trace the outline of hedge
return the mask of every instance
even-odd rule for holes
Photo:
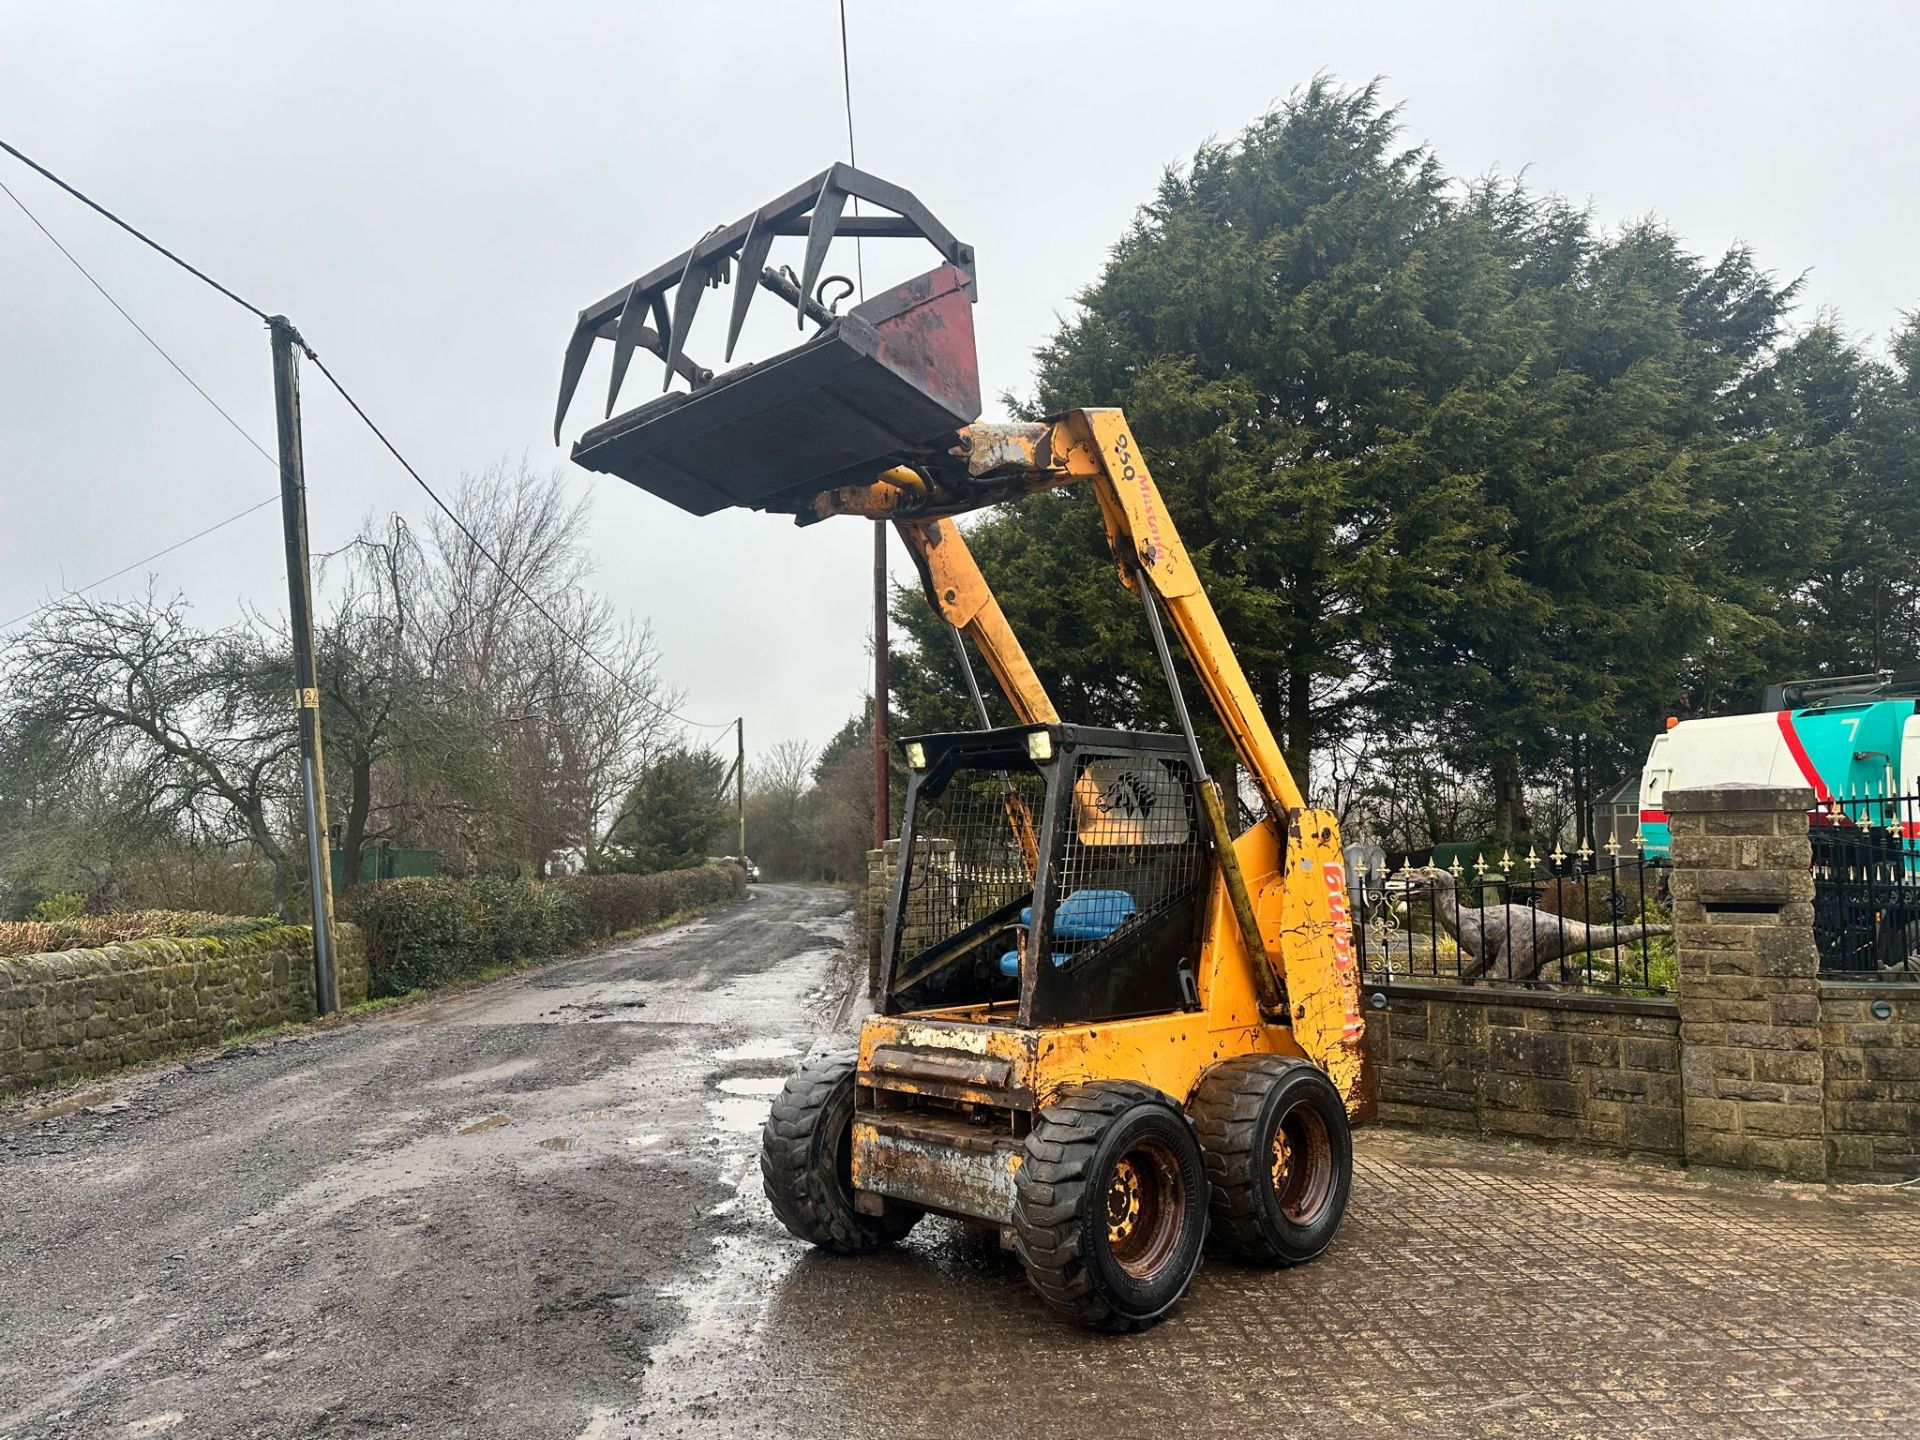
[[[587,938],[604,939],[637,926],[654,923],[681,912],[740,898],[745,892],[744,870],[730,864],[641,875],[611,874],[564,877],[550,883],[568,894],[579,908]]]
[[[342,912],[362,927],[368,948],[371,996],[395,995],[477,974],[493,967],[546,958],[692,908],[721,903],[744,894],[744,873],[732,865],[656,874],[565,877],[547,882],[493,879],[403,878],[357,887],[342,898]]]

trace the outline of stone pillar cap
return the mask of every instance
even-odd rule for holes
[[[1806,786],[1771,786],[1740,782],[1730,782],[1717,786],[1669,790],[1664,797],[1668,813],[1695,813],[1737,811],[1807,811],[1814,806],[1814,792]]]

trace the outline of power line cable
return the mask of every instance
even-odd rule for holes
[[[174,552],[278,501],[278,495],[271,495],[257,503],[124,567],[85,585],[68,590],[54,600],[50,600],[0,624],[0,633],[8,630],[65,599],[88,592]]]
[[[75,198],[232,301],[248,310],[264,322],[270,318],[265,312],[187,261],[4,140],[0,140],[0,148]]]
[[[218,403],[127,310],[5,183],[0,181],[0,189],[59,252],[195,392],[212,407],[231,428],[277,470],[279,462]],[[87,592],[158,560],[275,502],[278,495],[270,495],[256,503],[120,569],[87,584],[69,590],[0,624],[0,632],[7,631],[67,598]]]
[[[393,443],[303,338],[299,343],[305,354],[359,419],[473,547],[496,569],[503,579],[589,661],[654,712],[695,730],[719,730],[732,727],[734,721],[703,723],[688,718],[653,700],[597,655],[588,644],[565,626],[482,542]]]
[[[159,355],[177,373],[250,445],[278,471],[279,462],[219,404],[125,308],[46,226],[11,188],[0,182],[0,189],[26,217]]]
[[[333,374],[305,340],[301,338],[299,343],[302,350],[347,404],[414,481],[475,548],[525,600],[587,659],[637,699],[659,714],[695,730],[722,730],[733,726],[734,721],[707,723],[695,721],[659,704],[641,691],[598,656],[587,643],[570,630],[499,561],[405,457]],[[113,223],[232,301],[264,321],[270,322],[272,318],[268,314],[190,263],[13,146],[0,139],[0,149],[11,155]],[[60,250],[143,337],[211,404],[277,468],[279,463],[245,432],[165,351],[119,304],[39,221],[9,188],[6,194]],[[183,545],[201,537],[197,535],[179,543]],[[116,578],[127,571],[123,570],[105,579]],[[126,568],[131,569],[148,562],[142,561]],[[203,533],[211,533],[218,525]]]
[[[851,95],[846,0],[839,0],[839,11],[843,77],[843,89],[849,146],[849,164],[857,168],[857,153],[855,147],[853,113]],[[864,282],[863,251],[860,237],[855,235],[856,272],[859,283],[860,298],[864,301]],[[860,214],[860,200],[856,195],[853,199],[853,212],[856,217]]]

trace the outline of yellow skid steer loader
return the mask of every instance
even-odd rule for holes
[[[881,988],[856,1050],[805,1064],[775,1103],[764,1133],[763,1174],[773,1210],[795,1235],[835,1253],[861,1253],[898,1241],[928,1212],[995,1226],[1049,1306],[1097,1329],[1139,1330],[1162,1318],[1187,1291],[1206,1244],[1246,1262],[1284,1266],[1320,1255],[1341,1223],[1351,1183],[1351,1127],[1373,1108],[1337,820],[1305,802],[1225,636],[1122,413],[1080,409],[1037,424],[983,424],[972,325],[975,257],[907,191],[839,164],[582,311],[566,355],[555,438],[598,338],[613,342],[608,418],[579,437],[572,456],[700,515],[733,505],[790,514],[803,524],[842,514],[892,522],[916,562],[930,602],[951,626],[982,729],[903,741],[909,780],[884,930]],[[1172,736],[1088,727],[1061,721],[951,517],[1040,489],[1084,482],[1094,488],[1121,583],[1138,597],[1180,728]],[[705,291],[732,284],[726,359],[759,290],[778,296],[813,333],[784,354],[716,373],[689,357],[687,336]],[[1170,652],[1177,640],[1260,795],[1264,814],[1236,837],[1199,745]],[[832,242],[849,237],[924,239],[940,253],[938,266],[841,313],[850,284],[822,272]],[[636,348],[664,361],[667,393],[615,417],[611,411]],[[971,666],[970,640],[1021,722],[994,729]],[[804,241],[799,272],[767,264],[780,237]]]

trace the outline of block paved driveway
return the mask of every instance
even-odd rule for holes
[[[628,1433],[968,1436],[1006,1433],[1083,1436],[1843,1437],[1920,1435],[1920,1192],[1790,1185],[1617,1162],[1539,1148],[1376,1128],[1360,1136],[1353,1207],[1336,1245],[1315,1264],[1276,1274],[1209,1260],[1188,1299],[1169,1321],[1140,1337],[1092,1337],[1055,1322],[1026,1291],[1016,1264],[953,1226],[925,1222],[900,1252],[848,1261],[808,1254],[731,1274],[768,1279],[770,1295],[745,1284],[708,1313],[705,1337],[748,1342],[660,1377],[653,1408]]]

